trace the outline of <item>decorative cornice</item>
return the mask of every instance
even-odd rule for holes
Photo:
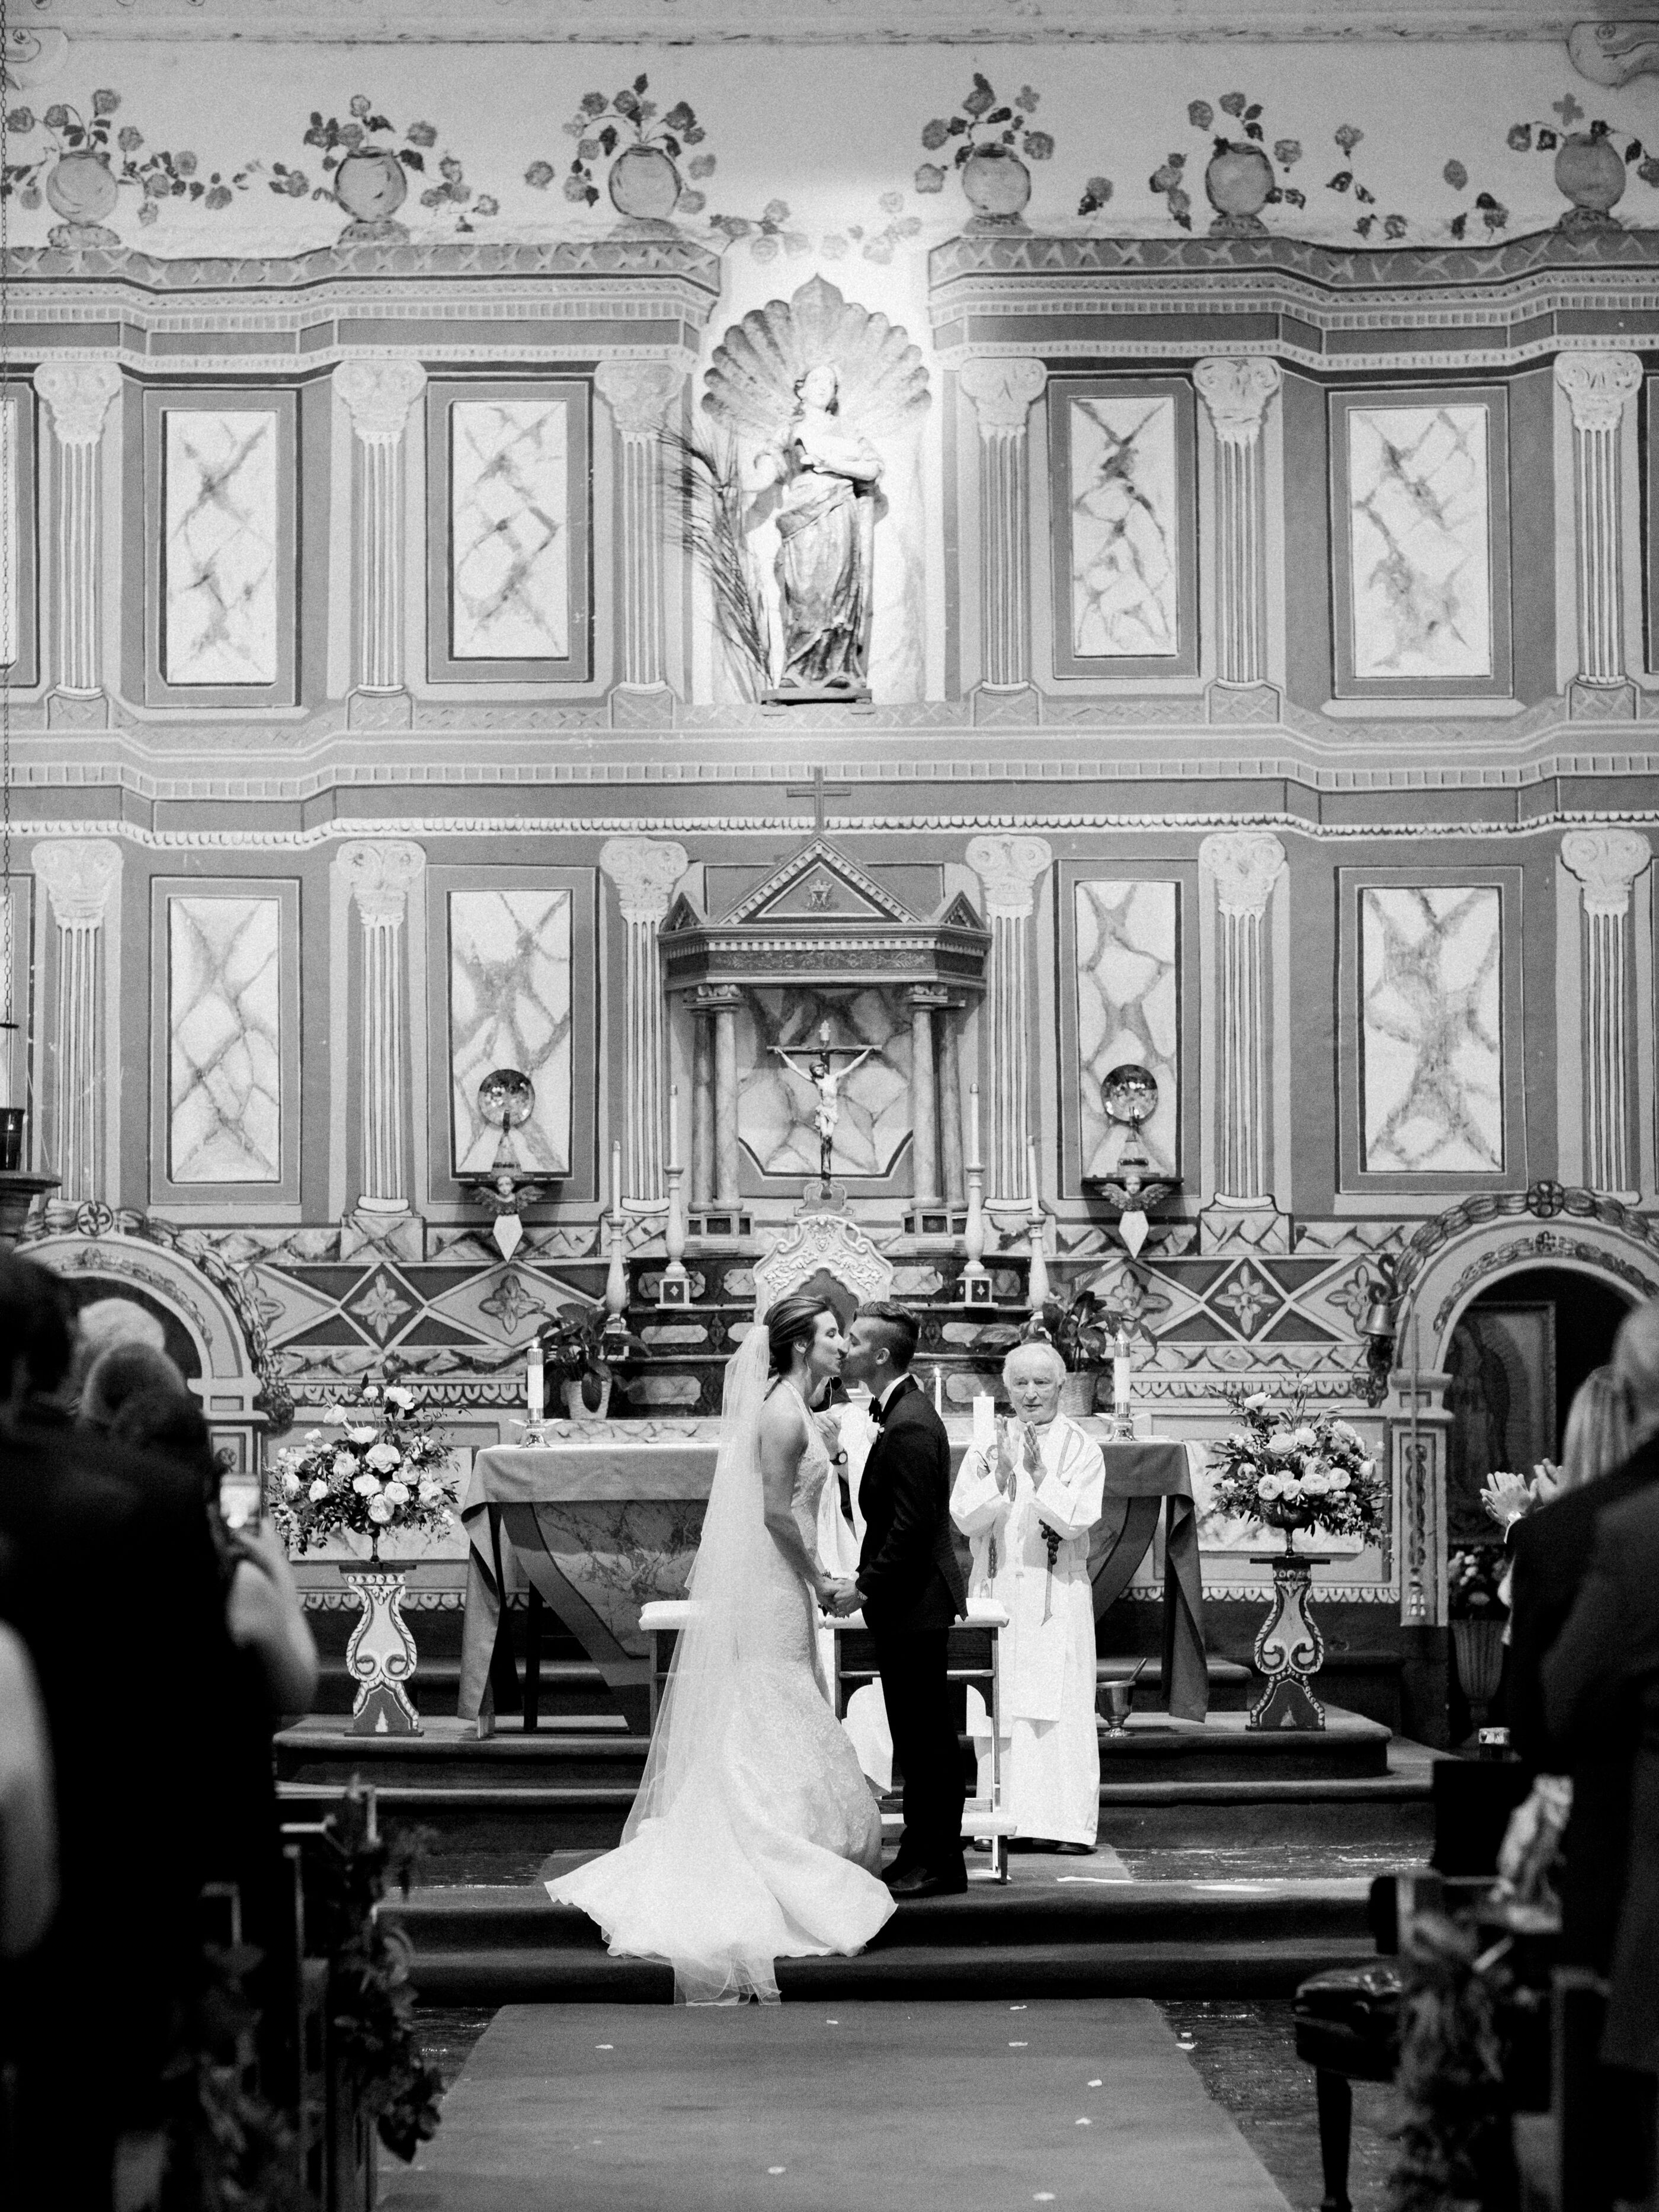
[[[418,244],[381,241],[324,246],[291,256],[225,255],[164,258],[134,248],[11,246],[5,259],[12,283],[28,285],[56,279],[81,296],[100,283],[152,295],[307,291],[350,280],[380,279],[401,289],[428,277],[453,287],[457,280],[472,278],[489,284],[516,278],[539,284],[552,279],[678,279],[714,299],[719,295],[722,274],[720,255],[690,234],[528,241],[437,241]]]

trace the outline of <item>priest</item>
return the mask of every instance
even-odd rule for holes
[[[1058,1408],[1065,1364],[1051,1343],[1039,1340],[1015,1346],[1004,1364],[1003,1381],[1016,1418],[997,1422],[994,1446],[969,1451],[952,1490],[951,1516],[973,1547],[970,1594],[996,1599],[1011,1616],[1002,1638],[1003,1810],[1018,1826],[1012,1848],[1091,1852],[1097,1834],[1100,1770],[1096,1719],[1096,1650],[1092,1590],[1089,1571],[1090,1537],[1103,1509],[1104,1468],[1101,1449]],[[988,1741],[981,1753],[980,1796],[988,1795]]]

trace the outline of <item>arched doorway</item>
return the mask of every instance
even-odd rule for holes
[[[1488,1285],[1465,1305],[1450,1333],[1445,1353],[1445,1407],[1452,1417],[1448,1439],[1447,1495],[1449,1542],[1490,1541],[1496,1532],[1480,1500],[1480,1486],[1499,1468],[1528,1474],[1539,1459],[1559,1460],[1572,1396],[1590,1370],[1607,1359],[1616,1329],[1632,1303],[1630,1297],[1607,1280],[1579,1267],[1541,1265],[1519,1267]]]

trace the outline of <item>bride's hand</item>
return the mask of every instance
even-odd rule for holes
[[[857,1609],[860,1602],[856,1585],[850,1578],[833,1577],[828,1579],[820,1593],[819,1601],[822,1611],[834,1617],[845,1617]]]

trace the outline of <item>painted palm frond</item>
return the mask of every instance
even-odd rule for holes
[[[754,697],[772,680],[768,615],[751,580],[744,529],[744,497],[736,445],[732,440],[705,443],[674,427],[665,427],[660,434],[670,489],[670,530],[707,579],[714,600],[716,624],[748,696]]]

